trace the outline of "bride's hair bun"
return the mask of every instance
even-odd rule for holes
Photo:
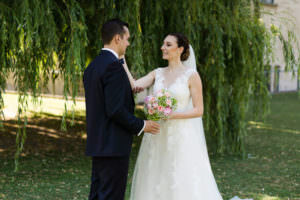
[[[181,33],[170,33],[169,35],[173,36],[177,38],[177,41],[178,47],[184,47],[184,49],[181,55],[181,61],[186,61],[188,58],[190,54],[189,47],[189,41],[187,37]]]

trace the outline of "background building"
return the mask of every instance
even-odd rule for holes
[[[267,27],[270,27],[272,24],[276,26],[287,36],[288,29],[294,32],[296,36],[298,41],[300,41],[300,0],[260,0],[263,4],[264,14],[262,17],[264,22]],[[275,60],[273,61],[271,70],[269,74],[270,76],[270,83],[269,87],[271,92],[295,91],[300,89],[299,76],[296,70],[290,70],[286,71],[282,49],[282,47],[279,41],[276,41],[275,47],[275,54],[274,56]],[[295,43],[295,51],[297,45]]]

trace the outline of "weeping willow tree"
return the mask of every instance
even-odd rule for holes
[[[205,112],[204,119],[206,132],[209,143],[210,151],[217,153],[235,153],[240,154],[245,152],[244,146],[246,129],[246,116],[251,99],[255,101],[252,112],[259,116],[267,111],[269,95],[267,87],[268,78],[264,75],[270,64],[272,55],[272,42],[275,36],[282,40],[285,59],[288,66],[297,66],[297,57],[291,45],[294,38],[291,33],[287,39],[277,30],[269,30],[260,21],[260,7],[259,0],[192,0],[188,1],[180,0],[162,0],[158,1],[138,0],[42,0],[0,0],[0,112],[4,108],[3,96],[7,75],[13,73],[16,88],[19,95],[18,121],[19,125],[16,141],[17,149],[16,154],[16,167],[18,158],[24,147],[26,136],[26,110],[28,103],[28,96],[39,97],[42,89],[49,80],[59,76],[64,77],[64,95],[66,99],[71,96],[75,103],[79,83],[82,79],[83,72],[88,63],[99,53],[102,46],[100,31],[102,24],[110,18],[118,17],[125,21],[129,22],[132,38],[131,45],[127,53],[127,59],[135,76],[141,76],[154,69],[167,64],[161,58],[160,47],[165,36],[170,32],[181,32],[187,35],[194,48],[197,58],[197,66],[202,78],[204,88]],[[62,118],[62,128],[66,129],[65,125],[66,111]]]

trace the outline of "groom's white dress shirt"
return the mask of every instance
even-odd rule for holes
[[[110,51],[117,59],[119,59],[119,55],[113,50],[108,48],[102,48],[102,50]],[[146,124],[145,120],[144,123],[143,127],[139,133],[138,134],[139,137],[144,130],[146,125]]]

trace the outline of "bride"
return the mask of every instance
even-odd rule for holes
[[[161,127],[160,134],[156,135],[145,133],[141,144],[134,172],[130,200],[222,200],[212,172],[207,150],[204,132],[202,122],[203,108],[202,85],[200,77],[196,69],[196,63],[194,54],[187,38],[183,35],[179,33],[171,33],[165,39],[161,48],[163,55],[163,59],[168,60],[168,66],[164,68],[159,68],[153,71],[136,81],[134,81],[126,65],[125,69],[128,74],[131,83],[133,87],[142,88],[147,88],[153,85],[154,93],[162,89],[167,89],[178,102],[177,110],[171,114],[169,120],[161,122]]]

